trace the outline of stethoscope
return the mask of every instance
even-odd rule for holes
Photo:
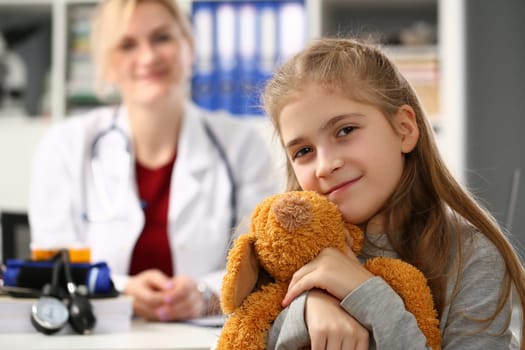
[[[119,106],[117,106],[114,111],[111,123],[109,127],[97,133],[94,137],[89,150],[89,168],[88,172],[92,176],[96,198],[103,210],[99,215],[88,214],[87,209],[87,178],[84,179],[84,206],[83,219],[87,222],[97,222],[110,221],[117,218],[119,209],[123,203],[126,191],[131,181],[133,161],[131,153],[131,142],[129,137],[122,129],[117,126],[117,121]],[[115,195],[110,195],[110,187],[106,181],[108,174],[104,172],[104,168],[101,159],[101,149],[100,145],[106,140],[111,137],[119,139],[122,144],[120,151],[123,157],[118,164],[112,164],[112,169],[117,170],[123,169],[124,172],[120,178],[117,185],[111,187]],[[230,229],[234,228],[237,221],[237,187],[232,167],[229,161],[225,150],[210,126],[203,117],[202,122],[207,136],[213,144],[225,166],[230,187]],[[111,147],[114,151],[118,147]],[[123,147],[124,152],[121,152]]]

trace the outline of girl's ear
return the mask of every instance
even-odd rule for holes
[[[411,106],[407,105],[402,105],[398,110],[396,114],[394,119],[395,127],[397,131],[401,138],[401,150],[403,154],[410,153],[415,147],[419,139],[419,133],[420,133],[417,122],[415,112]]]

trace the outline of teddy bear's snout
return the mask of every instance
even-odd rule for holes
[[[293,232],[310,224],[312,217],[312,207],[308,200],[298,195],[289,195],[291,196],[286,196],[278,200],[273,204],[272,209],[276,219],[282,227],[289,231]]]

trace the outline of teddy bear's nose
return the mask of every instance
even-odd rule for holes
[[[311,221],[311,216],[312,208],[308,200],[300,196],[292,194],[293,195],[285,196],[278,200],[273,204],[272,208],[275,216],[280,225],[287,230],[292,232],[302,227],[309,225]]]

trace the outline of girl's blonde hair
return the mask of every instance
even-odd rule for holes
[[[355,40],[326,38],[314,41],[305,49],[282,66],[265,87],[263,95],[264,108],[271,118],[276,130],[280,134],[279,116],[283,108],[301,93],[301,89],[311,83],[321,86],[356,101],[377,107],[390,121],[402,105],[409,105],[414,109],[420,137],[414,150],[406,155],[405,166],[399,185],[383,208],[387,218],[386,231],[394,249],[402,259],[418,267],[427,276],[439,314],[443,311],[446,301],[447,266],[453,246],[457,246],[458,260],[462,261],[461,252],[462,234],[475,228],[487,236],[500,252],[506,264],[506,271],[498,304],[494,314],[486,320],[478,320],[488,323],[498,315],[511,295],[511,284],[515,286],[521,305],[525,305],[525,277],[523,268],[515,251],[492,216],[478,204],[474,197],[455,180],[440,157],[432,128],[413,89],[391,61],[376,47]],[[287,160],[288,190],[301,190],[296,178],[291,163]],[[525,334],[525,325],[522,324],[522,334]]]
[[[184,12],[177,4],[175,0],[103,0],[97,7],[95,11],[92,23],[92,31],[90,40],[91,44],[91,49],[95,70],[95,89],[99,97],[103,99],[108,96],[108,88],[106,80],[111,64],[111,54],[116,47],[126,28],[133,12],[138,3],[147,1],[160,3],[166,8],[173,17],[175,23],[177,23],[184,38],[193,44],[192,28],[188,16]]]

